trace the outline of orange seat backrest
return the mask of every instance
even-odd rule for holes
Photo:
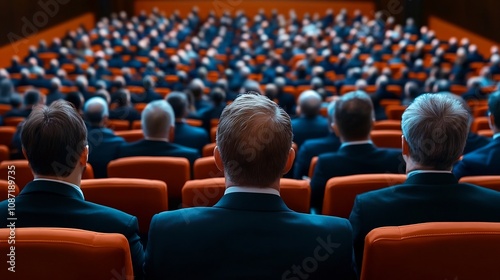
[[[4,114],[12,109],[12,106],[7,104],[0,104],[0,116],[3,116]]]
[[[482,117],[478,117],[474,118],[474,119],[471,126],[471,132],[476,132],[480,130],[483,130],[490,129],[488,118],[489,117],[483,116]]]
[[[8,146],[4,145],[0,145],[0,162],[7,160],[9,160],[10,156],[10,151]]]
[[[202,150],[202,156],[205,157],[213,156],[214,154],[214,148],[216,147],[216,143],[213,142],[205,145]]]
[[[339,217],[348,218],[351,212],[356,196],[363,193],[403,183],[406,179],[406,175],[402,174],[359,174],[355,175],[336,177],[329,179],[326,185],[325,190],[322,213],[324,215],[338,216]]]
[[[86,200],[99,204],[105,205],[122,211],[137,217],[139,224],[141,235],[147,235],[150,223],[153,215],[168,210],[168,206],[167,187],[165,182],[157,180],[110,178],[103,179],[94,179],[82,180],[81,187]]]
[[[25,120],[25,118],[23,117],[8,117],[4,119],[4,125],[7,126],[14,127],[16,128],[19,124]]]
[[[308,177],[311,178],[313,177],[315,168],[317,164],[318,160],[318,156],[314,156],[311,160],[309,169],[308,173]]]
[[[401,149],[402,147],[402,132],[399,130],[372,130],[370,134],[370,137],[375,146],[383,148],[394,148]]]
[[[116,130],[115,135],[121,137],[127,142],[133,142],[138,141],[144,138],[144,135],[142,129],[135,129],[131,130],[121,131],[117,131]]]
[[[361,280],[389,280],[454,279],[498,279],[499,274],[498,267],[498,261],[500,257],[500,223],[468,222],[435,222],[409,225],[377,228],[371,231],[365,238],[364,256],[361,273]]]
[[[107,120],[107,127],[115,131],[125,131],[129,130],[130,126],[130,122],[126,120]]]
[[[385,108],[387,118],[391,120],[400,120],[402,119],[402,115],[406,109],[406,106],[402,105],[390,105]]]
[[[34,177],[30,168],[27,160],[7,160],[0,163],[0,180],[7,180],[15,178],[14,181],[21,191],[26,184],[33,180]],[[13,172],[9,173],[9,171],[15,171]],[[9,179],[9,174],[11,177]]]
[[[210,156],[206,157],[199,158],[194,162],[193,173],[193,179],[202,179],[218,177],[224,177],[224,172],[218,169],[216,165],[215,160],[213,156]]]
[[[225,178],[212,178],[196,180],[191,180],[187,181],[182,190],[182,206],[185,207],[208,206],[212,206],[216,204],[224,194],[225,188]],[[282,178],[280,181],[280,192],[283,199],[290,209],[300,212],[308,213],[310,206],[310,187],[307,181]]]
[[[8,147],[11,147],[12,140],[14,135],[16,131],[16,127],[4,126],[0,126],[0,145],[4,145]]]
[[[188,181],[191,177],[189,161],[185,158],[175,157],[158,157],[139,156],[137,157],[129,157],[117,159],[110,162],[107,168],[109,178],[135,178],[159,180],[165,182],[168,187],[169,207],[175,209],[181,202],[181,191],[186,181]]]
[[[4,199],[2,200],[7,199],[12,197],[11,195],[17,196],[18,195],[20,191],[18,186],[15,184],[15,180],[11,180],[10,183],[6,180],[0,180],[0,197],[1,197]]]
[[[14,257],[15,272],[8,271],[9,263],[0,270],[0,279],[70,279],[75,280],[98,279],[115,279],[118,275],[120,279],[134,280],[130,250],[128,242],[124,235],[115,233],[100,233],[78,229],[58,228],[41,228],[15,228],[15,245],[9,244],[8,237],[12,234],[9,228],[0,229],[0,251],[10,254],[12,250],[11,246],[15,246]]]
[[[461,183],[468,183],[480,186],[498,191],[500,191],[500,176],[496,175],[489,175],[487,176],[469,176],[463,177],[458,181]]]
[[[376,130],[396,130],[400,131],[401,129],[401,121],[399,120],[381,120],[375,122],[374,125],[373,129]]]

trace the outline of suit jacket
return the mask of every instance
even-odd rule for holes
[[[348,222],[341,218],[296,213],[289,209],[280,197],[272,194],[242,193],[231,193],[223,196],[215,206],[190,208],[160,213],[153,217],[150,228],[144,270],[148,279],[306,279],[344,279],[354,279],[355,273],[352,264],[351,228]]]
[[[330,133],[327,137],[315,139],[308,140],[303,143],[300,147],[295,161],[294,170],[294,178],[298,179],[302,179],[303,176],[307,176],[309,171],[310,163],[313,157],[317,156],[324,153],[335,152],[337,151],[341,144],[340,140],[334,133]]]
[[[162,141],[146,140],[141,140],[136,142],[130,143],[125,143],[121,145],[117,154],[117,158],[137,156],[161,156],[178,157],[182,157],[187,158],[190,162],[192,168],[195,160],[201,156],[197,150],[173,143],[166,142]]]
[[[373,144],[361,144],[359,145],[350,145],[341,147],[336,153],[329,153],[320,155],[311,180],[312,197],[311,206],[321,209],[324,195],[325,187],[328,180],[333,177],[359,174],[374,173],[405,173],[405,164],[401,154],[401,150],[395,149],[384,149],[375,147]]]
[[[328,126],[329,126],[327,119],[321,116],[317,116],[312,118],[300,117],[291,120],[293,133],[294,134],[293,141],[300,147],[302,143],[309,139],[319,138],[326,137],[329,132]]]
[[[141,119],[141,116],[135,108],[131,106],[121,106],[123,107],[118,107],[115,109],[109,111],[109,119],[126,120],[130,122]]]
[[[93,127],[89,127],[87,137],[88,142],[89,146],[89,155],[88,162],[91,164],[94,171],[94,178],[107,178],[107,166],[110,161],[116,158],[120,145],[127,143],[122,137],[116,136],[112,130],[107,128]]]
[[[200,127],[195,127],[183,122],[175,122],[175,128],[174,143],[195,149],[201,153],[204,146],[210,142],[209,136],[206,130]]]
[[[500,168],[497,166],[500,161],[500,138],[494,139],[487,145],[463,156],[462,160],[454,165],[453,172],[458,179],[462,177],[468,176],[489,175],[500,175]]]
[[[357,196],[349,219],[353,227],[354,237],[354,246],[358,267],[361,267],[362,256],[365,236],[374,228],[385,226],[396,226],[427,222],[457,222],[464,221],[500,222],[500,192],[469,184],[459,184],[457,179],[451,174],[420,173],[410,176],[404,184],[365,193]]]
[[[15,216],[17,219],[15,222],[17,228],[26,227],[54,227],[73,228],[106,233],[121,233],[128,239],[134,268],[134,272],[138,278],[142,278],[142,265],[144,261],[144,256],[143,247],[139,235],[139,231],[137,218],[115,209],[85,201],[81,196],[77,190],[63,183],[47,181],[32,181],[26,185],[16,199]],[[8,200],[0,202],[0,216],[3,221],[7,221],[8,207]],[[3,228],[7,223],[3,223]]]
[[[490,139],[486,137],[470,132],[469,132],[464,150],[463,154],[466,154],[485,146],[490,143]]]

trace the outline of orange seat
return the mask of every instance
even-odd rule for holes
[[[15,184],[15,180],[11,180],[10,183],[6,180],[0,180],[0,194],[3,199],[7,199],[13,197],[10,195],[16,196],[18,195],[20,191],[18,186]]]
[[[315,168],[317,164],[318,158],[318,156],[314,156],[311,160],[311,161],[308,173],[308,177],[311,178],[313,177]]]
[[[126,142],[133,142],[138,141],[144,138],[144,137],[143,133],[141,129],[135,129],[131,130],[121,131],[116,131],[114,135],[119,136],[125,139]]]
[[[193,173],[193,179],[202,179],[218,177],[224,177],[224,172],[219,170],[217,166],[216,165],[215,160],[213,156],[209,156],[207,157],[203,157],[198,159],[194,162]]]
[[[175,157],[155,157],[139,156],[137,157],[129,157],[117,159],[110,162],[107,167],[108,177],[123,178],[137,178],[159,180],[165,182],[168,187],[169,204],[168,204],[170,209],[177,209],[181,202],[181,191],[184,184],[191,178],[189,161],[185,158]]]
[[[108,119],[107,122],[107,127],[115,131],[122,131],[129,130],[130,126],[130,122],[126,120],[114,120]]]
[[[132,126],[131,129],[133,130],[142,129],[142,124],[141,120],[135,120],[132,122]]]
[[[217,127],[212,127],[210,130],[210,134],[211,142],[214,143],[216,142],[216,139]]]
[[[490,129],[488,116],[487,118],[485,115],[484,117],[480,117],[474,118],[474,119],[471,126],[471,132],[476,132],[480,130],[485,130]]]
[[[9,254],[15,246],[15,255],[14,260],[15,272],[8,271],[10,264],[6,264],[0,271],[0,279],[70,279],[74,280],[101,279],[120,279],[133,280],[134,276],[129,245],[125,235],[114,233],[100,233],[78,229],[60,228],[15,228],[15,245],[9,244],[8,237],[12,234],[9,228],[0,229],[0,251]]]
[[[486,175],[484,176],[469,176],[463,177],[458,181],[461,183],[468,183],[480,186],[498,191],[500,191],[500,176],[496,175]]]
[[[399,120],[381,120],[375,122],[374,125],[373,129],[376,130],[401,130],[401,121]]]
[[[463,85],[451,85],[450,87],[450,91],[454,94],[462,96],[465,92],[467,92],[467,87]]]
[[[193,126],[200,127],[204,124],[203,123],[201,120],[195,119],[185,119],[186,124]]]
[[[202,150],[202,157],[209,157],[214,155],[214,148],[216,147],[216,143],[214,142],[205,145]]]
[[[5,126],[16,127],[22,122],[26,119],[23,117],[8,117],[4,119],[4,124]]]
[[[364,258],[361,273],[361,280],[386,280],[457,279],[499,279],[498,262],[500,255],[500,223],[470,222],[435,222],[400,226],[375,228],[365,237]]]
[[[473,116],[474,118],[486,116],[489,110],[489,109],[487,105],[483,106],[476,106],[472,109],[473,111]]]
[[[224,194],[225,188],[225,178],[207,178],[209,179],[193,180],[187,181],[182,190],[182,207],[211,206],[216,204]],[[284,201],[290,209],[298,212],[309,213],[310,203],[310,196],[311,192],[310,187],[307,181],[282,178],[280,181],[280,194]]]
[[[0,104],[0,115],[3,116],[4,114],[12,109],[12,106],[7,104]]]
[[[348,218],[351,212],[356,196],[359,194],[399,184],[403,183],[406,179],[406,175],[402,174],[360,174],[356,175],[344,176],[331,178],[326,184],[323,205],[322,214],[341,217]]]
[[[212,127],[210,128],[217,127],[219,123],[219,119],[217,118],[213,118],[215,119],[211,119],[210,122],[210,127]]]
[[[129,93],[137,94],[141,94],[145,92],[143,91],[145,91],[143,87],[139,86],[127,86],[127,89],[131,92]]]
[[[155,92],[159,94],[163,97],[165,98],[171,91],[169,88],[157,88],[156,87]]]
[[[402,134],[401,130],[374,130],[370,132],[370,137],[375,146],[383,148],[394,148],[401,149],[402,147],[402,137],[401,139]]]
[[[343,85],[340,90],[340,95],[343,95],[353,91],[356,91],[356,86],[352,85]]]
[[[385,110],[387,118],[391,120],[400,120],[402,119],[402,115],[406,109],[407,106],[401,105],[389,105],[391,106],[387,106]]]
[[[485,130],[481,130],[477,131],[477,133],[478,135],[490,138],[494,137],[493,136],[493,131],[489,129]]]
[[[379,103],[381,107],[385,108],[391,105],[397,105],[397,106],[401,105],[401,101],[396,99],[381,99]]]
[[[0,162],[11,159],[10,158],[10,154],[9,147],[8,147],[4,145],[0,145]]]
[[[144,110],[147,105],[147,103],[136,103],[134,106],[134,107],[137,111],[140,115],[141,114],[143,110]]]
[[[387,91],[395,95],[400,97],[402,95],[402,91],[403,91],[401,86],[399,85],[388,85],[386,89],[387,89]]]
[[[153,215],[168,210],[167,186],[165,182],[157,180],[109,178],[103,179],[94,179],[82,180],[81,187],[86,200],[99,204],[105,205],[123,211],[138,218],[140,232],[142,236],[146,236],[149,230],[149,226]]]
[[[16,127],[14,127],[0,126],[0,145],[5,145],[3,146],[11,147],[13,137],[16,131]]]

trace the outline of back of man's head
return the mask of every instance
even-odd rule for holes
[[[201,98],[202,95],[203,97],[204,91],[204,85],[202,80],[198,79],[194,79],[190,82],[189,86],[189,90],[196,99]]]
[[[157,100],[149,103],[141,113],[141,119],[142,127],[144,134],[146,138],[157,138],[168,139],[169,133],[172,126],[173,128],[175,119],[173,110],[170,104],[165,100]]]
[[[223,103],[226,99],[226,93],[224,89],[216,87],[216,88],[213,89],[210,94],[210,99],[214,105],[219,105]]]
[[[41,99],[41,94],[38,90],[32,89],[30,89],[24,94],[24,98],[23,102],[26,107],[34,106],[40,103]]]
[[[433,170],[451,170],[452,166],[459,158],[462,154],[467,138],[469,127],[469,120],[470,116],[466,109],[461,105],[459,101],[444,94],[425,94],[416,98],[414,102],[404,111],[402,118],[402,133],[408,145],[410,159],[421,168]]]
[[[123,88],[116,91],[116,102],[118,106],[118,107],[122,107],[127,106],[130,104],[130,93],[127,89]]]
[[[61,100],[53,102],[50,106],[38,106],[33,110],[23,126],[21,133],[21,138],[23,149],[29,162],[34,174],[39,175],[48,176],[67,177],[73,172],[87,144],[87,130],[82,119],[68,102]]]
[[[174,91],[174,92],[169,93],[166,99],[172,108],[176,119],[181,119],[185,117],[188,114],[189,102],[186,94],[182,92],[178,92]]]
[[[143,82],[143,86],[146,90],[154,88],[155,84],[155,82],[152,76],[146,76],[145,78],[144,76]]]
[[[419,95],[420,91],[420,89],[417,83],[413,81],[410,81],[406,83],[404,89],[404,93],[406,97],[409,97],[413,99],[417,97]]]
[[[85,103],[84,108],[84,116],[87,121],[93,126],[103,126],[106,119],[109,115],[107,103],[103,98],[99,97],[92,97]]]
[[[497,91],[489,95],[488,104],[488,108],[489,112],[493,117],[494,127],[495,125],[496,129],[500,129],[500,91]]]
[[[77,111],[80,111],[82,109],[84,101],[83,95],[80,92],[76,91],[72,91],[65,96],[65,100],[73,105]]]
[[[319,94],[315,91],[311,90],[307,90],[300,95],[298,100],[301,114],[302,115],[306,117],[311,118],[319,115],[321,107],[322,99],[321,95]]]
[[[243,186],[268,187],[281,177],[286,166],[292,142],[292,135],[291,120],[287,113],[271,100],[264,96],[255,94],[242,94],[235,101],[226,107],[221,116],[217,131],[217,143],[226,176],[232,183]]]
[[[435,85],[435,91],[440,93],[445,92],[449,92],[450,90],[450,85],[449,81],[448,81],[444,79],[440,79],[442,80],[438,80]]]
[[[368,139],[372,128],[374,117],[373,104],[368,94],[361,91],[353,91],[342,96],[336,101],[334,109],[334,124],[338,130],[339,136],[343,141],[359,141]]]

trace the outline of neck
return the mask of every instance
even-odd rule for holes
[[[233,186],[248,187],[267,188],[271,188],[275,189],[279,191],[280,189],[280,180],[279,178],[276,180],[271,184],[267,186],[259,186],[245,185],[237,183],[232,180],[227,176],[226,177],[225,184],[226,188],[232,187]]]
[[[149,136],[145,136],[145,140],[154,141],[160,141],[169,142],[169,139],[165,137],[159,137]]]
[[[361,141],[369,141],[370,139],[370,137],[368,136],[366,137],[359,138],[347,139],[343,137],[340,137],[342,143],[356,142]]]
[[[35,175],[34,178],[37,179],[45,179],[56,180],[65,182],[79,186],[81,185],[81,173],[76,173],[74,172],[67,177],[50,176],[42,175]]]
[[[417,163],[410,159],[406,156],[403,156],[405,161],[406,161],[406,174],[416,170],[426,170],[445,171],[450,171],[452,170],[451,166],[449,169],[437,169],[434,167],[425,166]]]

